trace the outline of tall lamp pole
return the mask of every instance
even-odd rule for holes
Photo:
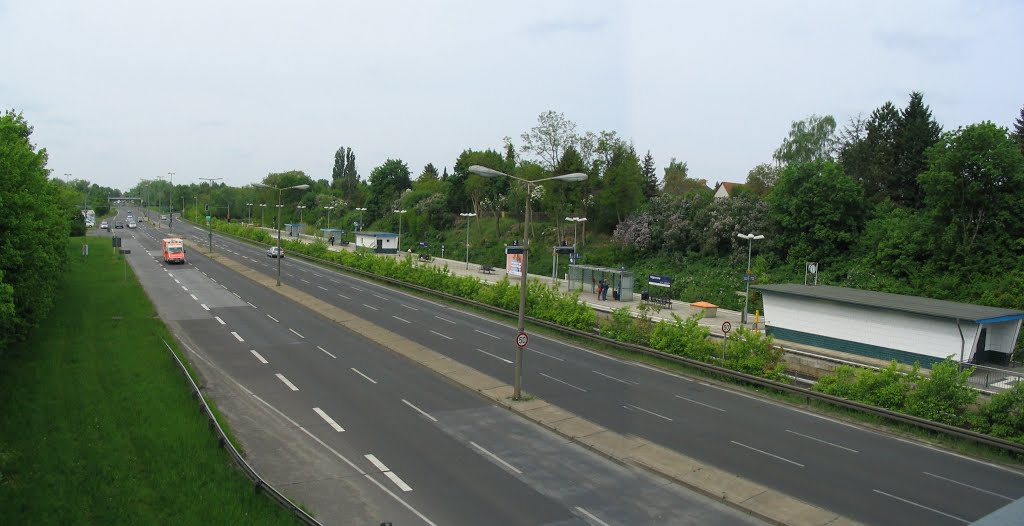
[[[300,230],[302,227],[302,212],[306,207],[306,205],[297,205],[297,207],[296,207],[299,211],[299,220],[300,218],[299,225]],[[299,232],[300,236],[301,236],[301,231]]]
[[[746,324],[748,315],[747,314],[749,302],[749,292],[752,275],[751,274],[751,267],[752,241],[764,239],[764,235],[755,235],[752,233],[746,234],[738,233],[737,237],[748,240],[748,262],[744,278],[746,285],[746,289],[744,307],[741,317],[741,324]]]
[[[213,252],[212,246],[212,215],[208,223],[208,231],[209,253]],[[208,182],[212,189],[213,182],[217,180],[221,180],[223,178],[198,178]],[[209,203],[208,201],[207,207],[209,207]]]
[[[170,230],[173,226],[173,177],[175,174],[175,172],[168,172],[170,185],[169,199],[168,203],[169,211],[169,225],[168,229]]]
[[[260,203],[259,206],[262,210],[261,211],[261,228],[265,228],[265,211],[266,203]]]
[[[309,185],[304,184],[281,188],[259,183],[251,183],[255,186],[278,190],[279,201],[277,205],[278,212],[277,223],[278,228],[277,231],[277,286],[281,284],[280,278],[281,274],[281,235],[280,224],[281,220],[282,196],[284,190],[295,189],[304,190],[309,188]]]
[[[249,218],[248,222],[250,226],[252,223],[252,219],[251,215],[253,203],[245,203],[248,208],[248,214]]]
[[[528,260],[529,250],[529,224],[531,217],[531,208],[532,186],[537,183],[549,180],[556,180],[568,182],[577,182],[586,180],[588,176],[583,173],[575,173],[555,176],[532,181],[500,172],[492,169],[477,165],[468,168],[469,173],[489,178],[500,177],[509,177],[525,183],[527,187],[527,198],[524,228],[523,258],[520,285],[520,297],[518,319],[518,333],[525,333],[525,314],[527,287]],[[515,353],[513,388],[513,400],[521,400],[523,357],[524,347],[520,347],[517,343]]]
[[[330,206],[324,206],[323,208],[327,210],[327,229],[329,232],[330,228],[330,219],[331,211],[336,207],[332,205]]]
[[[460,217],[461,216],[466,218],[466,269],[469,270],[469,252],[470,248],[469,237],[469,228],[470,219],[468,218],[474,217],[478,214],[474,213],[460,213]]]
[[[199,223],[198,206],[198,195],[194,197],[195,201],[195,211],[194,209],[195,217],[195,221],[197,225]]]
[[[394,209],[393,211],[399,215],[400,225],[399,232],[399,236],[397,246],[397,253],[400,254],[401,250],[402,225],[402,216],[408,211],[404,209]]]

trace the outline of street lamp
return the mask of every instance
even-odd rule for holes
[[[751,263],[752,241],[764,239],[764,235],[755,235],[752,233],[746,234],[738,233],[737,237],[748,240],[748,265],[744,276],[744,280],[746,283],[746,289],[744,307],[741,317],[741,324],[747,324],[747,315],[749,300],[749,293],[750,283],[752,279]]]
[[[532,186],[537,183],[549,180],[556,180],[568,182],[577,182],[586,180],[588,176],[583,173],[575,173],[555,176],[532,181],[477,165],[468,168],[469,173],[491,178],[504,176],[519,180],[527,185],[527,197],[524,229],[523,258],[520,285],[520,297],[518,317],[518,332],[525,334],[525,314],[527,287],[527,279],[529,248],[529,224],[531,217],[531,208]],[[515,353],[513,388],[513,400],[521,400],[523,356],[524,347],[520,347],[517,342]]]
[[[308,207],[305,206],[307,205],[297,205],[297,207],[296,207],[299,211],[299,216],[300,222],[299,220],[300,230],[302,226],[302,210]],[[301,236],[301,231],[300,234]]]
[[[400,209],[394,209],[393,212],[399,214],[400,223],[398,243],[397,244],[397,254],[398,252],[400,255],[401,249],[402,224],[402,216],[408,211],[404,209],[398,210]]]
[[[197,225],[199,221],[198,206],[198,196],[194,196],[195,202],[195,207],[194,211],[195,215],[195,221]]]
[[[470,248],[469,239],[469,224],[470,220],[469,218],[474,217],[478,214],[475,213],[460,213],[460,216],[467,218],[466,221],[466,269],[469,270],[469,252]]]
[[[251,183],[255,186],[278,190],[279,203],[276,205],[278,209],[277,226],[278,226],[277,233],[278,233],[277,240],[277,286],[280,286],[281,266],[281,232],[280,228],[281,218],[281,209],[284,205],[281,203],[283,190],[294,189],[304,190],[309,188],[309,185],[304,184],[281,188],[276,187],[260,183]],[[265,207],[265,203],[260,205]]]
[[[253,203],[246,203],[246,205],[248,208],[249,221],[248,222],[251,227],[252,222],[251,219],[251,215]]]
[[[212,255],[212,214],[207,217],[211,218],[207,221],[208,225],[208,238],[209,246],[208,244],[209,251]],[[220,180],[223,178],[204,178],[200,177],[199,179],[207,182],[212,189],[214,181]],[[209,208],[209,200],[206,207]]]
[[[577,243],[576,231],[577,231],[576,227],[578,223],[587,221],[587,217],[566,217],[565,219],[574,223],[574,248]]]
[[[330,219],[331,211],[336,207],[332,205],[330,206],[324,206],[323,208],[327,210],[327,229],[329,232],[330,228]]]
[[[258,206],[262,208],[261,215],[261,228],[264,228],[265,222],[265,211],[266,203],[260,203]]]
[[[169,224],[168,229],[170,230],[173,226],[173,175],[175,175],[175,172],[168,172],[170,184],[169,201]]]
[[[73,173],[64,173],[66,180],[66,185],[69,186],[69,179],[72,174]]]

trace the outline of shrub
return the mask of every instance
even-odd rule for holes
[[[724,346],[725,366],[738,371],[776,381],[786,381],[782,349],[773,346],[773,337],[741,327],[725,338]]]
[[[959,370],[959,364],[948,357],[943,361],[932,366],[930,377],[921,377],[907,399],[906,412],[910,414],[938,422],[959,426],[964,425],[967,421],[965,417],[969,407],[977,400],[978,393],[968,385],[968,379],[973,372],[974,368]]]
[[[658,350],[706,362],[710,359],[714,346],[708,339],[711,329],[699,325],[700,314],[683,319],[673,313],[672,315],[673,321],[661,321],[656,324],[650,336],[650,346]]]
[[[981,425],[979,431],[988,433],[994,436],[1024,443],[1024,382],[1019,382],[1012,389],[992,396],[989,402],[981,407],[979,413]]]
[[[639,318],[634,318],[631,314],[629,307],[623,307],[612,311],[612,319],[604,323],[600,330],[602,335],[622,342],[640,345],[650,345],[649,336],[651,329],[651,322],[649,317],[643,315]]]

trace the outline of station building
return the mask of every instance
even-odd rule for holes
[[[1012,354],[1024,317],[1023,311],[888,293],[821,285],[777,284],[751,286],[763,296],[766,332],[777,339],[852,354],[889,361],[894,359],[905,364],[919,362],[924,368],[951,356],[954,361],[979,364],[990,363],[1005,365]]]
[[[377,253],[390,254],[397,254],[399,235],[394,233],[366,231],[360,231],[355,234],[355,242],[357,247],[361,247],[369,249]]]

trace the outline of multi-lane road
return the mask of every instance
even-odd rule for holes
[[[192,250],[187,268],[167,268],[160,262],[137,260],[141,279],[157,302],[162,315],[213,364],[300,426],[342,427],[328,444],[367,473],[381,474],[382,485],[436,523],[545,524],[576,520],[588,523],[729,523],[748,519],[673,486],[595,457],[492,406],[427,372],[207,259]],[[1024,495],[1024,476],[1020,472],[844,423],[716,385],[614,358],[534,334],[525,361],[524,390],[618,433],[640,437],[834,512],[868,524],[966,524]],[[287,257],[283,263],[283,283],[496,378],[511,378],[514,326],[495,322],[345,274]],[[215,236],[214,251],[259,271],[272,274],[277,263],[252,245]],[[132,232],[144,248],[153,252],[167,227]],[[176,222],[176,233],[206,246],[206,231]],[[407,493],[394,479],[416,489]]]

